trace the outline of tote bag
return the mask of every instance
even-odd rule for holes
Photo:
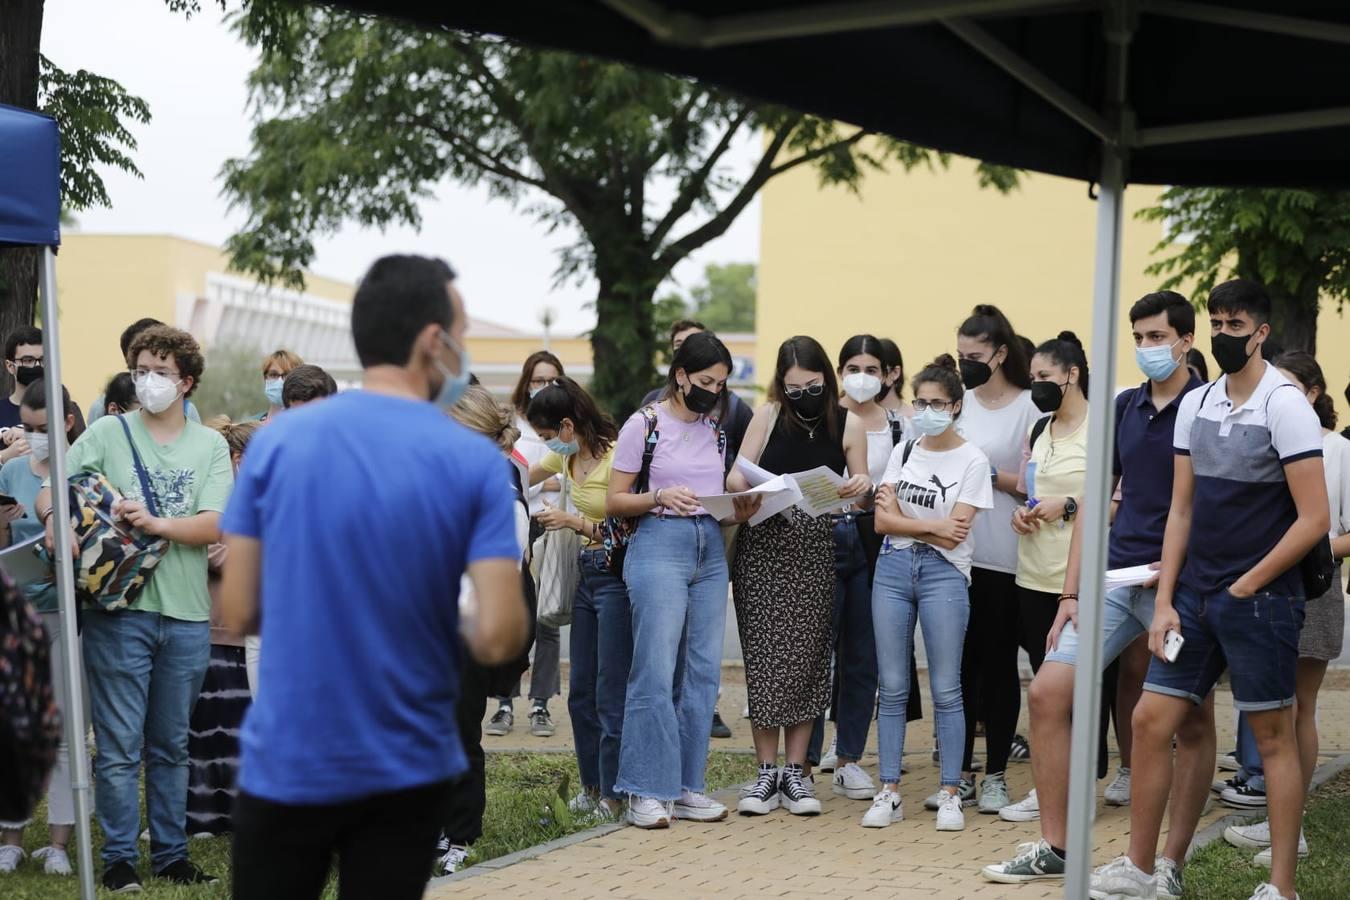
[[[579,557],[581,545],[581,536],[569,528],[546,532],[541,541],[538,562],[538,620],[540,624],[555,628],[570,624],[579,575]],[[569,506],[571,484],[566,472],[567,463],[564,459],[564,471],[561,476],[563,481],[559,509],[565,509]]]

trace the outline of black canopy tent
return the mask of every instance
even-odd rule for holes
[[[794,0],[500,0],[494,3],[427,5],[414,0],[358,1],[342,4],[433,25],[493,33],[548,46],[604,56],[707,80],[754,97],[849,122],[920,144],[1007,165],[1095,182],[1099,185],[1091,360],[1106,382],[1115,383],[1122,191],[1126,182],[1186,185],[1350,185],[1350,9],[1344,0],[880,0],[859,3]],[[1104,588],[1113,409],[1110,391],[1097,391],[1090,401],[1084,572],[1080,610],[1080,657],[1075,688],[1069,819],[1069,866],[1065,897],[1086,898],[1090,873],[1101,649],[1099,613]]]

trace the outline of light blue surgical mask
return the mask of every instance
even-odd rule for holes
[[[437,358],[433,361],[446,379],[435,401],[442,408],[448,409],[456,404],[470,384],[471,370],[470,356],[467,350],[460,347],[443,331],[440,338],[450,349],[454,350],[459,358],[460,371],[457,375],[450,372],[447,366]]]
[[[940,412],[931,407],[927,407],[914,415],[911,420],[914,427],[923,434],[929,436],[936,436],[942,434],[951,426],[953,419],[952,414],[946,411]]]
[[[545,441],[545,443],[548,449],[561,456],[566,457],[576,454],[579,450],[579,445],[576,440],[568,441],[564,441],[557,437]]]
[[[267,378],[264,384],[264,392],[269,404],[273,407],[279,407],[283,405],[283,392],[284,378]]]
[[[1180,340],[1169,346],[1136,347],[1136,361],[1143,374],[1151,380],[1161,382],[1170,377],[1180,365],[1180,360],[1173,358],[1172,351]]]

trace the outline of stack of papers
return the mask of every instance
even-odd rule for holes
[[[726,519],[734,516],[734,501],[737,496],[762,496],[760,509],[748,522],[756,526],[771,517],[797,507],[813,517],[849,508],[855,504],[855,499],[840,499],[839,489],[847,480],[824,466],[804,472],[776,476],[745,459],[738,459],[736,465],[752,486],[748,491],[739,494],[733,493],[697,497],[698,501],[710,514],[719,519]]]
[[[1158,575],[1158,571],[1148,564],[1106,571],[1105,577],[1105,590],[1109,592],[1118,588],[1131,587],[1142,585],[1154,578]]]

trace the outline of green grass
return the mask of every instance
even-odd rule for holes
[[[1305,818],[1305,833],[1311,852],[1309,858],[1299,862],[1297,888],[1302,900],[1343,900],[1350,897],[1350,855],[1346,851],[1350,844],[1350,772],[1344,772],[1312,795]],[[1249,897],[1255,886],[1268,879],[1268,870],[1255,866],[1251,861],[1254,851],[1236,849],[1219,839],[1194,855],[1185,868],[1186,900],[1231,900]]]
[[[591,827],[594,820],[571,821],[563,804],[553,803],[565,778],[570,794],[575,792],[579,774],[573,754],[489,754],[487,760],[487,806],[483,835],[472,849],[470,864],[496,858]],[[144,896],[172,900],[206,900],[210,898],[229,898],[230,838],[226,837],[189,841],[191,859],[206,871],[223,879],[214,887],[175,887],[147,879]],[[26,860],[15,874],[0,876],[0,897],[4,900],[65,900],[78,895],[77,879],[46,876],[30,860]],[[709,759],[707,774],[709,792],[754,779],[755,757],[746,754],[712,753]],[[44,803],[25,835],[24,846],[30,853],[47,844]],[[97,857],[103,838],[94,824],[94,855],[96,872],[102,869]],[[335,886],[331,880],[325,898],[336,898]],[[141,844],[143,859],[148,859],[148,845]]]

